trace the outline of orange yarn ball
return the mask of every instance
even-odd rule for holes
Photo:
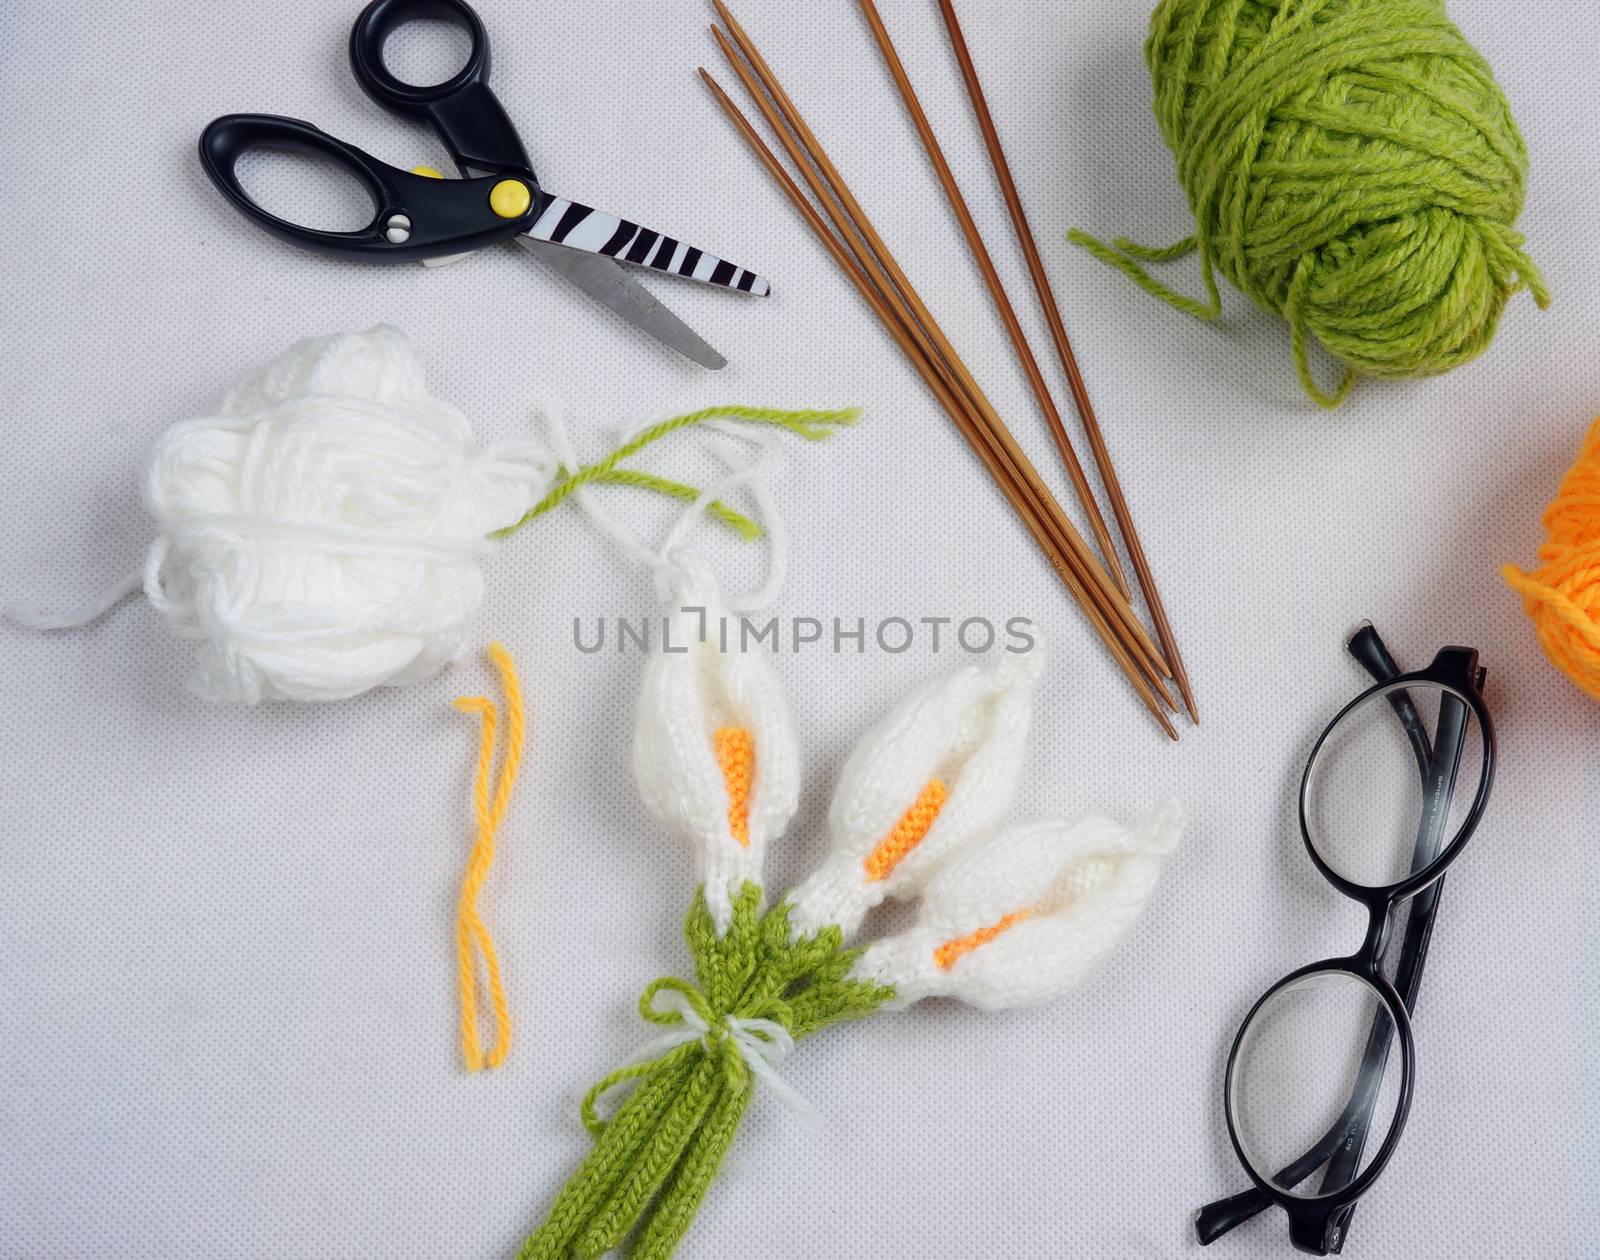
[[[1538,552],[1541,567],[1528,573],[1508,564],[1501,571],[1508,584],[1522,596],[1525,610],[1534,623],[1538,639],[1551,662],[1587,694],[1600,701],[1600,422],[1598,418],[1586,435],[1577,460],[1563,478],[1556,497],[1547,508],[1543,519],[1549,536]]]

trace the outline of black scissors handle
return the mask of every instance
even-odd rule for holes
[[[430,123],[467,178],[446,181],[393,167],[301,120],[271,115],[234,114],[214,120],[200,138],[200,160],[211,181],[239,211],[281,240],[325,254],[385,261],[409,261],[467,252],[510,238],[529,229],[550,200],[539,188],[518,135],[487,83],[490,61],[488,38],[479,16],[462,0],[372,0],[357,18],[350,36],[350,60],[356,79],[374,101],[391,112]],[[347,232],[314,229],[276,216],[253,200],[237,178],[236,163],[246,151],[261,148],[307,152],[333,161],[360,181],[373,202],[374,217],[363,229]],[[424,86],[408,84],[396,77],[384,62],[384,44],[406,22],[444,20],[466,32],[472,45],[465,65],[445,83]]]
[[[380,261],[411,261],[466,252],[509,239],[531,227],[545,201],[532,182],[516,176],[447,180],[415,174],[389,165],[305,121],[272,115],[235,114],[216,119],[204,130],[199,147],[201,164],[214,184],[234,207],[269,233],[289,243],[324,254]],[[278,217],[257,203],[242,186],[235,169],[240,156],[253,148],[304,152],[330,159],[358,178],[373,202],[374,217],[364,228],[347,232],[316,229]]]
[[[463,0],[372,0],[357,18],[350,35],[349,54],[354,75],[369,97],[389,111],[429,123],[441,138],[464,175],[487,172],[515,172],[534,182],[532,167],[515,128],[489,86],[490,48],[486,30],[477,13]],[[384,60],[384,44],[398,27],[419,20],[441,20],[467,33],[471,47],[466,62],[456,74],[438,85],[410,85],[392,74]]]

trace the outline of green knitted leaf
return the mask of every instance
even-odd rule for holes
[[[721,962],[719,937],[707,906],[703,888],[697,888],[685,920],[684,934],[694,965],[697,982],[702,992],[710,992],[718,987]]]

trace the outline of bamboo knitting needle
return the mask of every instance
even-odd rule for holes
[[[1037,483],[1029,484],[1023,472],[977,417],[973,417],[969,439],[988,448],[978,450],[995,474],[1011,480],[1054,537],[1056,561],[1066,563],[1080,586],[1089,586],[1088,597],[1099,606],[1099,612],[1116,626],[1116,634],[1136,655],[1138,664],[1164,701],[1171,701],[1160,681],[1164,663],[1148,637],[1141,638],[1128,627],[1137,625],[1125,600],[1119,610],[1110,597],[1096,588],[1079,555],[1083,546],[1078,539],[1078,553],[1072,549],[1073,537],[1062,533],[1070,528],[1059,515],[1059,507]],[[712,28],[722,50],[833,221],[869,273],[867,279],[882,296],[918,351],[941,377],[945,389],[965,406],[973,406],[971,394],[976,392],[978,405],[988,403],[974,385],[966,391],[944,358],[935,350],[881,269],[872,251],[865,246],[848,216],[842,215],[764,94],[720,31]],[[927,317],[934,335],[941,335],[936,323]]]
[[[1066,548],[1094,598],[1115,624],[1125,630],[1138,654],[1149,662],[1156,674],[1171,678],[1170,669],[1121,592],[1117,589],[1072,526],[935,321],[854,196],[764,59],[721,0],[712,2],[763,85],[830,188],[834,197],[880,260],[938,350],[935,362],[941,357],[955,374],[957,383],[978,412],[979,430],[996,441],[1046,515],[1048,524]],[[786,130],[767,115],[802,171],[808,166],[788,144]],[[736,70],[740,69],[738,60],[719,34],[719,42]],[[762,94],[752,88],[752,94],[766,113]],[[819,192],[819,199],[832,211],[829,198]],[[884,296],[894,299],[892,289]]]
[[[965,397],[981,408],[989,403],[973,382],[969,391],[909,311],[899,306],[898,293],[871,248],[862,239],[856,225],[815,170],[784,121],[720,29],[711,28],[719,47],[850,249],[854,252],[874,289],[883,294],[916,347],[942,377],[946,389],[957,398]],[[1031,498],[1081,582],[1090,588],[1090,595],[1115,625],[1136,627],[1139,633],[1119,633],[1119,637],[1128,641],[1153,685],[1167,699],[1160,677],[1170,677],[1158,650],[1143,632],[1125,599],[1119,608],[1098,594],[1084,565],[1077,563],[1066,529],[1070,529],[1047,490],[1036,479],[1030,482],[1023,469],[1010,460],[1009,474],[1021,484],[1024,493]],[[979,440],[995,448],[994,437],[978,421]],[[930,314],[923,314],[934,335],[941,335]],[[998,450],[1002,462],[1009,461],[1005,451]],[[950,358],[956,356],[945,342]]]
[[[968,244],[1051,433],[1081,504],[1085,509],[1100,549],[1121,591],[1131,598],[1131,592],[1103,517],[1042,374],[989,253],[886,28],[872,0],[858,1]]]
[[[1091,600],[1054,544],[1036,510],[1023,497],[991,449],[983,444],[972,429],[973,420],[930,359],[924,356],[882,296],[873,287],[866,274],[845,249],[761,137],[712,76],[703,67],[698,71],[720,106],[873,311],[976,450],[1060,576],[1088,615],[1090,622],[1140,696],[1171,739],[1178,734],[1133,659]]]
[[[896,291],[873,253],[862,239],[851,220],[832,196],[758,83],[720,29],[713,25],[712,33],[725,57],[833,224],[866,273],[866,277],[880,294],[891,294]],[[916,321],[902,318],[901,325],[922,353],[940,374],[948,390],[954,395],[960,395],[961,387],[953,371],[947,366]]]
[[[1199,724],[1192,689],[1168,618],[1092,406],[1035,241],[951,0],[939,0],[940,8],[978,122],[1036,292],[1108,496],[1173,677],[1194,723]]]

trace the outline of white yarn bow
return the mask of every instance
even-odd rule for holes
[[[719,1036],[725,1036],[736,1048],[747,1069],[781,1101],[810,1125],[820,1124],[820,1114],[814,1106],[779,1075],[777,1069],[795,1046],[794,1038],[781,1024],[771,1019],[723,1016],[716,1029],[696,1008],[685,993],[676,988],[665,988],[659,994],[658,1014],[678,1017],[680,1026],[653,1039],[641,1047],[630,1062],[630,1066],[652,1062],[680,1047],[700,1041],[710,1054]]]

